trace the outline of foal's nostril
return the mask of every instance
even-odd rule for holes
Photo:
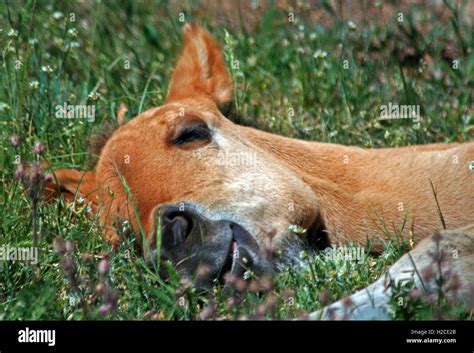
[[[171,226],[174,237],[174,244],[175,246],[180,243],[184,241],[189,234],[190,232],[191,225],[190,223],[185,217],[181,216],[176,216],[175,218],[170,221],[170,226]]]
[[[176,246],[185,241],[192,231],[193,223],[191,215],[186,212],[173,209],[166,209],[162,211],[161,220],[161,226],[162,246],[168,249],[170,249]]]

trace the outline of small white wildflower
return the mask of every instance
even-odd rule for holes
[[[302,234],[306,233],[306,229],[300,226],[295,224],[291,224],[290,226],[289,224],[288,230],[294,233],[298,234]]]
[[[64,15],[63,13],[59,11],[55,11],[52,15],[53,19],[57,20],[61,19]]]
[[[310,33],[309,37],[310,41],[312,41],[316,40],[317,36],[316,33],[312,32],[313,33]]]
[[[129,228],[129,222],[127,220],[123,220],[125,221],[122,221],[122,232],[125,233]]]
[[[323,59],[327,56],[327,52],[320,49],[317,49],[315,53],[313,55],[314,58],[317,59]]]
[[[38,39],[36,38],[32,38],[28,40],[28,42],[30,45],[34,45],[38,43]]]
[[[38,89],[39,86],[39,82],[37,80],[33,80],[29,82],[29,87],[33,89]]]
[[[352,21],[348,21],[348,23],[347,23],[349,28],[351,31],[355,31],[357,27],[355,23]]]
[[[78,33],[77,29],[75,28],[70,28],[67,33],[72,37],[75,37],[73,38],[77,37]]]
[[[76,41],[73,41],[67,44],[68,49],[69,48],[76,48],[80,47],[80,43]]]
[[[0,112],[2,112],[6,110],[9,110],[10,108],[11,107],[7,104],[2,102],[0,102]]]
[[[100,96],[101,96],[99,92],[94,91],[90,93],[89,92],[88,98],[93,101],[95,101],[99,100]]]
[[[53,72],[54,71],[51,67],[50,65],[45,65],[41,67],[41,70],[46,73],[49,74]]]
[[[18,31],[12,28],[12,29],[9,30],[7,34],[8,37],[18,37],[18,33],[19,33]]]
[[[254,277],[254,275],[252,271],[248,270],[249,271],[245,271],[243,275],[243,279],[246,280],[248,280]]]

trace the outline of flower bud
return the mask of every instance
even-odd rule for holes
[[[34,154],[39,155],[41,155],[44,151],[45,150],[45,146],[39,142],[37,142],[34,144],[34,148],[33,150]]]
[[[107,259],[103,259],[99,262],[98,266],[98,270],[100,274],[107,274],[109,271],[109,263]]]
[[[21,141],[19,136],[17,135],[12,135],[10,138],[10,142],[12,146],[12,147],[16,148],[20,145]]]

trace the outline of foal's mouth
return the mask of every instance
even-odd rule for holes
[[[226,220],[211,220],[205,217],[193,207],[171,204],[161,205],[159,210],[161,237],[161,260],[169,260],[181,276],[192,280],[195,288],[207,289],[211,287],[217,282],[225,286],[228,279],[243,279],[248,278],[250,274],[257,276],[263,275],[268,276],[273,272],[273,265],[262,252],[255,238],[242,226],[234,222]],[[164,277],[168,277],[161,265],[159,274]]]
[[[230,226],[232,231],[233,237],[230,243],[228,254],[217,278],[220,284],[226,285],[228,280],[232,281],[238,279],[246,278],[256,272],[267,275],[271,272],[271,264],[267,263],[265,267],[260,264],[264,262],[258,244],[247,230],[241,226],[235,223],[231,223]]]

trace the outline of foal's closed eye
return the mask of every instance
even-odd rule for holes
[[[200,141],[208,141],[211,137],[211,133],[209,129],[206,124],[200,124],[198,125],[190,126],[183,128],[173,140],[173,143],[177,145],[182,145],[193,142]]]

